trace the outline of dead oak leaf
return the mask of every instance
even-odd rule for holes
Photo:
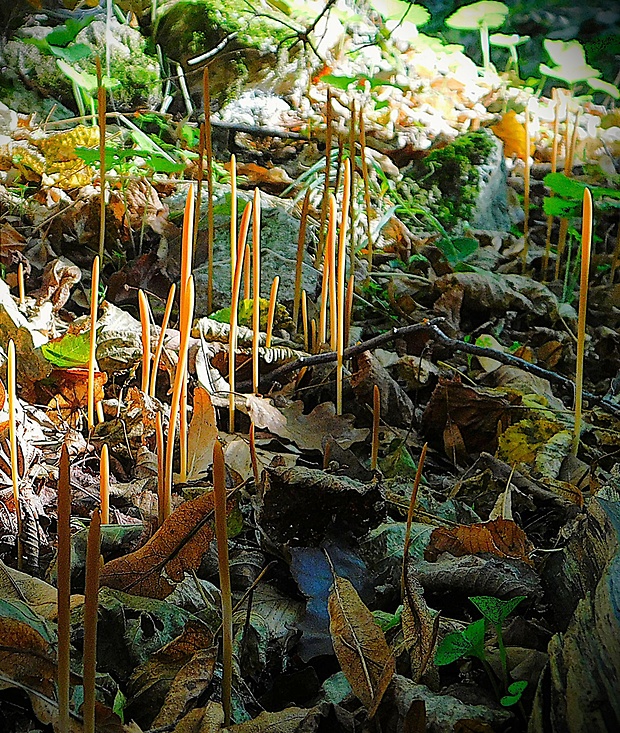
[[[353,427],[355,417],[349,414],[337,416],[333,403],[329,402],[319,404],[307,415],[303,414],[303,401],[296,401],[283,408],[277,408],[266,401],[254,398],[248,401],[248,411],[256,427],[267,429],[271,432],[294,443],[302,450],[322,452],[325,438],[331,437],[344,449],[350,448],[352,444],[365,440],[369,431],[365,429],[357,429]]]
[[[174,590],[174,585],[182,580],[186,572],[198,569],[207,548],[214,536],[213,521],[213,492],[207,492],[198,498],[185,502],[170,516],[153,536],[141,548],[125,556],[111,560],[103,567],[101,575],[101,585],[124,591],[136,595],[163,600]]]
[[[534,548],[524,531],[512,520],[499,518],[491,521],[457,526],[452,528],[438,527],[431,534],[429,543],[425,551],[424,556],[427,561],[435,562],[442,553],[446,552],[456,557],[467,555],[476,555],[482,553],[490,553],[502,558],[518,559],[532,566],[532,561],[529,556]]]

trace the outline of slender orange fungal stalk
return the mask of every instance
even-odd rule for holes
[[[95,733],[95,698],[97,649],[97,633],[98,611],[99,580],[101,560],[100,523],[100,514],[99,509],[95,509],[92,515],[87,541],[85,593],[84,604],[84,640],[83,663],[83,680],[84,700],[82,709],[84,733]]]
[[[310,188],[308,188],[304,197],[301,214],[296,256],[296,262],[293,309],[293,320],[295,328],[298,328],[299,313],[301,297],[303,257],[304,254],[305,240],[310,199]]]
[[[25,301],[25,293],[24,276],[24,272],[23,263],[20,262],[18,266],[17,276],[19,301],[20,305],[24,305]]]
[[[17,431],[17,395],[16,372],[16,356],[15,345],[12,339],[8,342],[7,353],[7,380],[9,423],[9,434],[12,488],[16,515],[17,533],[17,561],[18,569],[22,569],[23,558],[22,537],[22,520],[20,506],[19,473],[18,464]]]
[[[143,290],[139,289],[138,294],[141,327],[142,347],[142,368],[141,389],[143,393],[148,394],[149,390],[149,382],[151,354],[150,321],[149,307],[147,297]]]
[[[170,287],[160,331],[153,360],[149,388],[149,395],[153,397],[155,396],[158,371],[160,360],[164,345],[166,333],[171,313],[176,291],[176,286],[173,282]]]
[[[63,443],[61,450],[59,467],[57,509],[57,573],[58,607],[57,617],[58,651],[57,682],[59,712],[58,733],[70,733],[70,636],[71,632],[70,619],[71,571],[71,496],[69,455],[67,445]]]
[[[373,412],[372,435],[371,458],[370,468],[374,472],[377,468],[378,462],[379,440],[380,416],[380,410],[381,406],[380,401],[380,391],[378,385],[373,385]]]
[[[110,482],[109,451],[107,444],[103,444],[101,452],[100,463],[100,493],[101,515],[101,524],[110,524],[110,519],[109,488]]]
[[[260,271],[261,265],[260,242],[261,210],[261,202],[260,191],[258,187],[254,189],[253,212],[252,238],[253,242],[252,246],[253,262],[253,308],[252,327],[253,331],[252,350],[252,370],[253,390],[254,394],[258,394],[259,384],[259,354],[260,332]]]
[[[165,445],[161,412],[158,411],[156,417],[156,444],[158,475],[158,527],[161,527],[166,517],[166,506],[170,504],[166,499],[165,461]]]
[[[224,726],[227,727],[230,723],[231,710],[233,633],[232,616],[232,598],[228,549],[227,524],[227,508],[226,477],[223,451],[220,443],[216,440],[213,450],[213,472],[215,523],[221,596],[222,600],[222,662],[223,666],[222,689],[222,704],[224,711]]]

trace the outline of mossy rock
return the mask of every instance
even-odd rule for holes
[[[158,62],[154,55],[149,55],[147,47],[148,43],[139,31],[112,18],[110,25],[110,39],[107,44],[110,58],[110,76],[121,83],[113,89],[114,106],[119,110],[132,110],[140,106],[154,107],[161,101],[161,77]],[[28,38],[43,39],[54,29],[50,27],[36,26],[22,29],[15,38],[7,42],[4,49],[5,65],[22,79],[26,79],[31,89],[46,97],[53,97],[72,109],[76,108],[71,82],[58,66],[55,57],[27,41]],[[104,59],[106,54],[106,23],[102,20],[95,20],[77,34],[75,44],[84,44],[92,49],[91,55],[75,62],[76,69],[94,75],[96,71],[95,60],[97,56]]]
[[[220,44],[228,40],[209,62],[211,94],[213,100],[221,104],[238,94],[247,80],[251,80],[252,87],[276,93],[290,91],[299,82],[300,72],[305,69],[299,44],[293,47],[296,38],[291,19],[260,0],[252,6],[232,0],[167,0],[157,10],[154,38],[169,58],[183,64],[191,91],[200,94],[202,86],[202,66],[189,66],[187,61],[216,48]]]
[[[468,225],[476,229],[499,230],[509,229],[510,223],[508,212],[506,170],[502,145],[498,138],[485,128],[458,137],[444,147],[431,151],[428,156],[412,165],[405,171],[401,185],[403,193],[415,205],[429,211],[446,229],[454,231],[461,230]]]

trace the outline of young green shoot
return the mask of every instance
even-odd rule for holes
[[[101,516],[101,524],[110,524],[110,519],[109,490],[110,480],[109,453],[108,444],[103,444],[101,452],[100,463],[100,494]]]
[[[557,173],[557,159],[559,143],[559,97],[557,89],[553,87],[552,94],[552,99],[554,106],[553,137],[552,142],[551,173]],[[547,218],[545,249],[542,266],[542,280],[546,282],[550,252],[551,250],[551,239],[553,224],[553,216],[550,214]],[[554,196],[553,190],[549,195]]]
[[[583,376],[585,345],[585,338],[587,303],[592,234],[593,219],[592,214],[592,199],[590,191],[587,187],[584,191],[583,206],[580,285],[577,342],[576,380],[575,394],[575,415],[572,448],[572,454],[576,456],[579,446],[581,430],[583,397]]]
[[[220,443],[216,440],[213,450],[213,472],[215,525],[222,606],[222,662],[223,666],[222,689],[222,704],[224,711],[224,727],[230,726],[231,717],[232,673],[233,612],[228,549],[227,524],[227,510],[226,475],[223,451]]]
[[[95,509],[92,515],[87,540],[85,590],[84,599],[84,617],[83,621],[84,631],[83,654],[83,680],[84,700],[82,709],[84,725],[84,733],[95,733],[95,698],[97,647],[97,633],[99,580],[101,559],[100,524],[100,510]]]
[[[171,313],[177,286],[172,282],[169,292],[166,304],[160,332],[153,360],[150,380],[149,385],[149,396],[153,397],[155,396],[158,371],[160,361],[163,350],[166,333]]]
[[[308,188],[304,197],[301,213],[296,258],[295,282],[294,289],[293,316],[293,321],[296,329],[298,324],[301,296],[303,259],[307,226],[307,222],[310,200],[310,188]]]
[[[253,332],[252,349],[252,367],[253,393],[258,395],[259,383],[259,363],[260,327],[260,269],[261,265],[260,242],[261,202],[260,191],[258,187],[254,189],[253,210],[252,241],[253,267],[253,302],[252,325]]]
[[[171,403],[166,452],[165,475],[165,485],[162,514],[165,519],[170,515],[173,477],[174,444],[176,435],[176,424],[180,406],[182,390],[187,367],[189,343],[194,306],[194,285],[193,276],[190,276],[187,286],[185,308],[181,309],[183,314],[180,326],[180,339],[179,354],[175,376]]]
[[[267,349],[271,347],[275,314],[277,303],[277,297],[280,279],[279,276],[275,276],[272,282],[271,288],[267,318],[267,325],[265,346]]]
[[[94,428],[95,422],[95,374],[96,352],[96,328],[98,305],[99,271],[99,266],[100,260],[99,256],[95,256],[92,267],[91,286],[90,323],[90,340],[88,370],[87,399],[88,428],[89,432]]]
[[[366,139],[364,111],[362,107],[359,112],[360,152],[361,167],[364,193],[364,205],[366,216],[367,254],[367,274],[368,272],[367,283],[372,272],[373,250],[373,246],[371,226],[371,211],[370,184],[366,153]]]
[[[234,432],[235,405],[236,359],[238,332],[238,309],[240,294],[241,278],[245,256],[245,244],[249,228],[252,210],[252,203],[248,202],[243,212],[239,234],[238,253],[235,254],[235,260],[234,277],[232,287],[230,318],[229,345],[229,432]]]
[[[139,309],[141,326],[142,350],[142,364],[141,389],[144,394],[148,394],[149,390],[150,365],[151,357],[150,318],[148,301],[146,295],[141,288],[138,292]]]
[[[58,539],[57,554],[58,622],[57,628],[58,638],[58,657],[57,680],[59,712],[58,733],[69,733],[70,727],[69,701],[70,697],[70,636],[71,632],[70,619],[71,571],[71,496],[69,455],[67,445],[63,443],[60,456],[59,473],[57,488],[57,535]]]

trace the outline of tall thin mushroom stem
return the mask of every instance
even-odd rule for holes
[[[94,428],[95,422],[95,372],[96,350],[96,328],[98,304],[99,271],[100,261],[99,256],[95,256],[92,267],[91,288],[90,327],[90,336],[87,396],[88,403],[87,407],[88,413],[88,428],[89,432]]]
[[[152,368],[149,386],[149,396],[154,397],[155,395],[158,370],[161,357],[163,350],[166,333],[171,313],[177,286],[172,282],[170,288],[163,318],[160,332],[152,364]]]
[[[84,700],[83,707],[84,733],[95,733],[95,698],[97,647],[97,633],[99,582],[101,558],[100,539],[100,515],[99,510],[95,509],[92,515],[87,542],[84,612],[83,680]]]
[[[15,507],[17,530],[17,566],[21,571],[23,562],[22,533],[22,520],[20,506],[17,435],[17,395],[16,372],[16,356],[15,345],[12,339],[8,342],[7,367],[7,376],[9,423],[9,436],[11,459],[11,475],[13,491],[13,499]]]
[[[58,539],[57,554],[58,624],[57,628],[58,638],[58,664],[57,679],[59,714],[59,733],[69,733],[70,727],[69,701],[70,697],[70,632],[71,552],[71,532],[70,528],[71,508],[70,465],[67,445],[63,443],[61,450],[58,481],[57,516],[57,535]]]
[[[257,395],[259,387],[259,353],[260,331],[260,272],[261,264],[260,243],[261,201],[259,188],[255,188],[254,192],[252,237],[253,243],[252,247],[253,261],[253,313],[252,324],[253,332],[252,355],[253,393]]]

